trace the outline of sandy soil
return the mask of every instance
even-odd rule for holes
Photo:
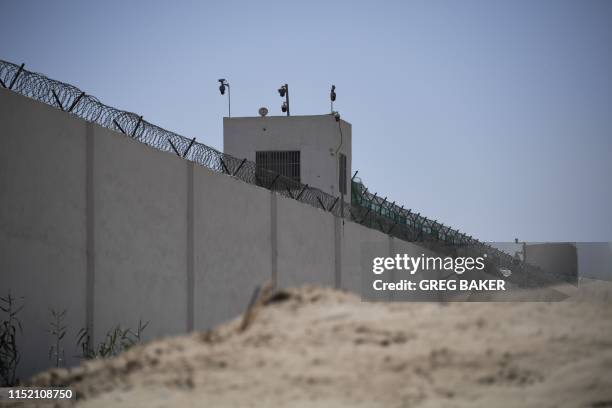
[[[323,288],[303,288],[285,292],[258,310],[250,326],[244,332],[239,332],[240,319],[233,321],[210,332],[156,341],[133,349],[112,360],[88,362],[76,369],[50,371],[33,378],[34,385],[68,385],[79,394],[78,407],[299,407],[579,407],[602,408],[612,406],[612,291],[598,285],[561,303],[365,303],[354,295]]]

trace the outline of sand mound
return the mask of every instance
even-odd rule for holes
[[[79,396],[78,407],[249,407],[289,406],[294,407],[555,407],[612,407],[612,308],[606,303],[583,300],[557,303],[483,303],[469,304],[365,303],[353,295],[329,289],[307,287],[275,293],[257,310],[246,330],[240,331],[242,320],[237,319],[209,332],[156,341],[133,349],[114,359],[103,361],[90,361],[75,369],[50,371],[33,378],[33,384],[40,386],[70,386]]]

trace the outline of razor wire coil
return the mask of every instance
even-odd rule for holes
[[[487,255],[499,265],[511,265],[514,260],[512,256],[449,227],[381,199],[375,194],[365,191],[361,196],[369,205],[339,203],[342,199],[284,176],[256,166],[256,163],[223,153],[211,147],[162,128],[147,121],[135,113],[121,110],[104,104],[95,97],[87,94],[74,86],[25,69],[11,62],[0,60],[0,85],[20,94],[60,109],[85,120],[124,134],[159,150],[176,154],[218,173],[224,173],[248,183],[273,190],[277,193],[332,213],[336,216],[350,219],[365,226],[406,241],[418,241],[424,243],[440,243],[469,246]],[[398,217],[406,222],[398,222]],[[269,180],[273,180],[272,185],[268,184]]]

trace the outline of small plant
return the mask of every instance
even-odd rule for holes
[[[129,328],[124,330],[119,324],[108,331],[103,341],[98,344],[96,348],[92,346],[91,336],[88,329],[84,328],[79,331],[77,341],[77,345],[81,350],[81,358],[88,359],[113,357],[130,348],[141,341],[142,333],[148,325],[149,321],[143,324],[140,319],[136,331]]]
[[[2,386],[6,387],[15,385],[19,382],[16,376],[16,370],[20,360],[20,355],[17,344],[17,334],[22,332],[22,328],[21,323],[17,315],[24,308],[23,299],[20,306],[9,291],[7,297],[0,297],[0,310],[5,314],[0,329],[0,378]]]
[[[130,328],[129,331],[130,332],[133,342],[132,346],[133,345],[141,342],[141,339],[142,333],[146,328],[149,325],[150,321],[147,321],[143,326],[142,322],[143,321],[139,319],[138,326],[136,332],[133,332]]]
[[[78,357],[83,359],[87,359],[94,358],[93,354],[93,349],[91,345],[91,337],[87,328],[81,328],[77,335],[77,348],[81,348],[81,353]]]
[[[49,333],[53,336],[55,341],[49,350],[49,359],[54,360],[56,368],[58,368],[64,363],[65,357],[64,349],[61,346],[61,342],[65,335],[67,326],[64,325],[64,320],[66,313],[65,308],[62,312],[58,312],[54,309],[50,309],[52,320],[50,323]]]

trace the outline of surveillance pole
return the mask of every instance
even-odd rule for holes
[[[228,91],[228,117],[231,117],[231,88],[229,82],[228,83],[226,79],[219,79],[218,82],[220,83],[219,90],[222,96],[223,95],[224,95],[225,91],[226,87]]]
[[[290,116],[289,98],[289,91],[288,84],[285,84],[286,92],[286,100],[287,112],[287,116]]]
[[[281,110],[286,113],[287,116],[290,116],[289,97],[289,91],[288,84],[285,84],[278,89],[279,94],[281,97],[285,97],[285,102],[281,105]]]

